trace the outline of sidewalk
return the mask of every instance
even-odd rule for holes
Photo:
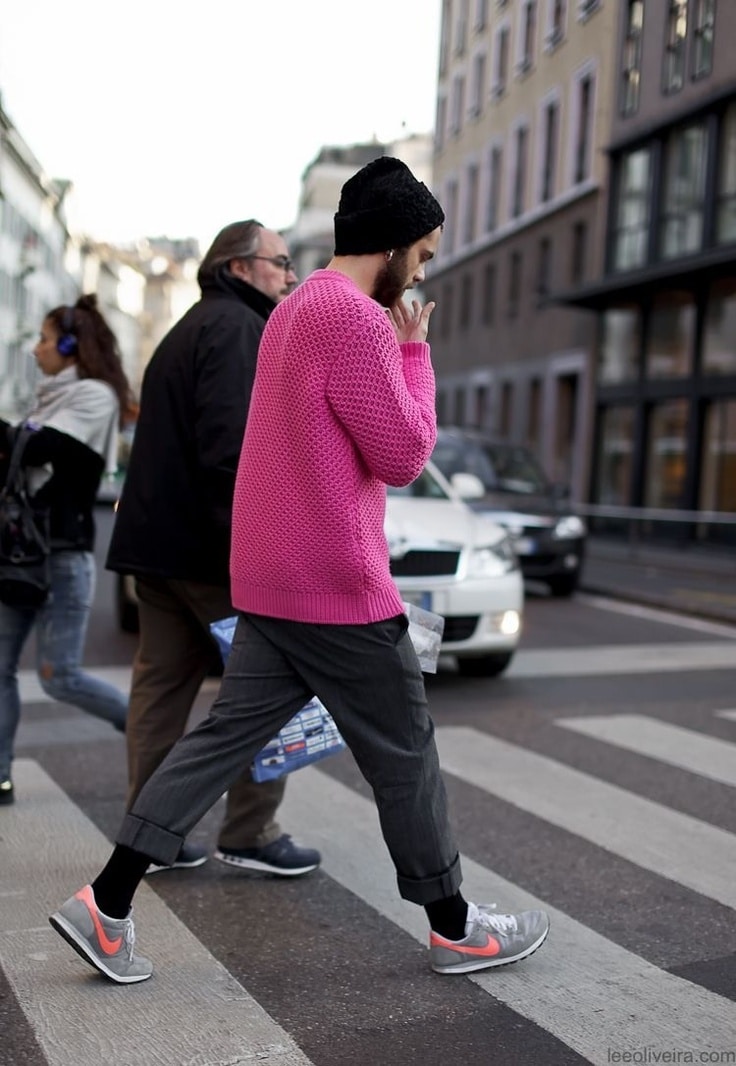
[[[631,545],[625,542],[592,535],[588,539],[580,590],[675,611],[685,612],[714,621],[736,624],[736,551],[694,548],[679,549],[646,545]]]

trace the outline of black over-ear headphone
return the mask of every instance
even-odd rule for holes
[[[73,334],[74,324],[74,309],[70,307],[65,307],[63,311],[61,333],[57,341],[57,349],[60,354],[64,356],[71,356],[76,354],[78,346],[77,337]]]

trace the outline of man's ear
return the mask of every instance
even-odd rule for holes
[[[231,259],[228,264],[228,269],[233,276],[245,281],[250,281],[251,277],[251,267],[244,259]]]

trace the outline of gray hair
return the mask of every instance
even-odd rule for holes
[[[254,219],[230,223],[218,233],[204,257],[198,271],[198,280],[200,284],[213,278],[217,268],[235,258],[245,258],[256,253],[260,244],[260,233],[263,228],[262,224]]]

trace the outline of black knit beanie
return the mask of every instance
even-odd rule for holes
[[[440,205],[424,183],[417,180],[407,166],[399,159],[385,156],[368,163],[343,185],[337,212],[334,217],[335,255],[358,255],[375,253],[408,246],[430,233],[444,222],[444,213]]]

